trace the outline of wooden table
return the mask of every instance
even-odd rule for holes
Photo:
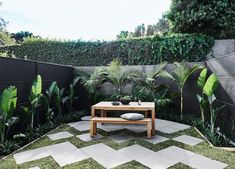
[[[101,112],[101,116],[104,117],[106,116],[107,111],[140,111],[145,112],[145,116],[147,116],[150,112],[151,114],[151,118],[152,132],[152,136],[156,135],[155,134],[155,103],[153,102],[141,102],[141,103],[139,106],[137,102],[130,102],[130,104],[128,105],[122,105],[124,104],[116,105],[112,105],[112,102],[100,102],[92,106],[91,113],[92,118],[96,116],[95,115],[96,110],[100,110]]]

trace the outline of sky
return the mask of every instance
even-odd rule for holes
[[[156,23],[161,18],[162,14],[169,9],[171,0],[0,0],[3,4],[0,8],[0,16],[6,21],[10,23],[7,26],[7,30],[12,33],[22,31],[27,31],[31,32],[35,35],[39,35],[46,38],[66,39],[75,40],[79,39],[86,40],[110,40],[115,39],[118,33],[123,30],[133,31],[136,26],[143,23],[146,25]]]

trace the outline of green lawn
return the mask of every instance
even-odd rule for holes
[[[235,169],[235,154],[233,154],[224,150],[217,148],[211,146],[205,141],[195,146],[191,146],[183,144],[173,140],[169,140],[155,145],[140,139],[133,140],[124,142],[119,144],[115,142],[108,138],[109,135],[115,134],[121,132],[126,132],[129,134],[136,136],[145,136],[145,133],[138,134],[125,130],[113,132],[108,133],[98,129],[98,132],[106,137],[95,141],[84,142],[77,138],[76,135],[89,132],[80,132],[73,128],[65,124],[54,130],[49,133],[55,133],[61,131],[68,131],[76,136],[56,141],[52,141],[46,136],[42,137],[34,143],[28,145],[19,151],[23,151],[37,148],[68,141],[73,144],[79,148],[87,146],[98,143],[103,143],[115,149],[120,149],[134,144],[138,144],[154,151],[157,151],[173,145],[186,149],[222,162],[229,164],[228,169]],[[5,159],[0,160],[0,169],[26,169],[30,167],[38,166],[42,169],[56,169],[61,168],[51,157],[44,158],[30,162],[22,164],[23,165],[17,165],[14,160],[12,154]],[[90,158],[64,167],[62,168],[68,169],[99,169],[103,168],[102,166],[92,159]],[[172,138],[180,135],[185,134],[201,138],[200,134],[193,128],[191,128],[172,134],[167,134],[158,132],[156,133],[165,137]],[[139,169],[148,168],[135,161],[130,162],[116,167],[116,169],[128,169],[132,168]],[[189,169],[190,167],[180,163],[179,163],[169,168],[172,169]]]

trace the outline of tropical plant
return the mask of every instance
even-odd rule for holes
[[[18,123],[18,117],[14,117],[13,115],[13,111],[16,109],[17,97],[17,90],[15,86],[10,86],[2,92],[2,94],[0,97],[0,144],[4,144],[7,138],[10,129],[17,121]]]
[[[158,78],[172,78],[172,76],[166,71],[164,70],[165,66],[166,68],[167,62],[163,62],[159,64],[155,67],[155,69],[152,73],[148,74],[143,74],[139,81],[138,82],[137,86],[142,86],[144,89],[145,90],[149,92],[154,92],[154,93],[156,92],[163,87],[162,85],[158,85],[157,82]]]
[[[166,106],[170,104],[173,101],[169,98],[168,91],[168,86],[164,84],[158,84],[158,79],[161,78],[172,78],[172,76],[166,71],[164,70],[165,66],[166,68],[167,62],[163,62],[159,64],[158,64],[153,72],[149,74],[143,74],[142,76],[134,86],[132,92],[133,97],[144,101],[154,101],[159,109],[163,110]]]
[[[136,82],[139,78],[143,76],[143,73],[137,70],[133,70],[133,69],[125,71],[122,67],[122,63],[120,59],[114,59],[107,68],[104,69],[104,72],[107,72],[103,74],[106,75],[103,77],[104,81],[102,82],[108,82],[112,84],[116,89],[117,94],[121,95],[124,94],[123,91],[124,87],[128,84]]]
[[[205,67],[201,72],[199,76],[197,81],[197,85],[201,90],[201,95],[197,94],[196,93],[197,100],[198,100],[201,113],[201,119],[203,123],[204,126],[205,122],[205,111],[208,105],[208,102],[206,96],[203,91],[204,86],[205,86],[207,75],[207,70]]]
[[[19,147],[19,145],[14,141],[7,141],[9,140],[6,141],[2,144],[0,144],[0,154],[4,154],[5,155],[9,154],[14,151],[18,149]]]
[[[104,82],[105,78],[103,77],[107,76],[105,67],[99,67],[95,68],[94,72],[85,71],[85,70],[76,69],[75,71],[75,75],[79,77],[81,80],[81,82],[85,88],[87,90],[89,99],[91,104],[97,103],[98,101],[102,96],[102,94],[100,90],[101,86]]]
[[[97,92],[97,90],[99,90],[101,84],[104,83],[105,77],[107,76],[107,72],[105,67],[99,67],[95,68],[95,69],[93,73],[90,73],[92,72],[77,69],[76,71],[76,75],[81,79],[82,83],[89,93],[89,94],[93,94]]]
[[[57,84],[58,83],[54,81],[46,92],[46,93],[48,97],[49,106],[55,113],[55,109],[54,111],[55,108],[58,112],[58,114],[61,114],[62,112],[62,98],[63,90],[60,90]]]
[[[209,141],[214,145],[222,146],[221,145],[221,141],[222,137],[217,133],[215,132],[211,132],[211,129],[207,127],[206,127],[204,131],[204,133]]]
[[[203,91],[204,93],[207,97],[209,105],[210,119],[211,134],[212,133],[214,133],[214,129],[216,120],[218,114],[224,107],[224,105],[214,108],[213,109],[213,104],[216,99],[216,97],[214,93],[217,90],[218,86],[218,79],[216,75],[215,74],[211,74],[205,83],[204,88],[203,86]]]
[[[176,62],[174,63],[175,67],[172,73],[171,79],[176,83],[178,88],[180,92],[180,102],[181,100],[180,109],[180,116],[182,119],[183,115],[183,106],[184,100],[183,95],[183,91],[185,84],[190,76],[197,70],[200,68],[198,65],[190,66],[185,62]]]
[[[62,103],[66,105],[69,112],[70,113],[72,113],[74,109],[74,101],[79,98],[76,96],[75,89],[80,79],[80,77],[75,77],[72,82],[71,82],[69,86],[69,90],[66,96],[62,98]],[[61,95],[63,95],[63,92],[61,92]]]
[[[34,80],[32,84],[29,98],[30,102],[30,107],[27,106],[23,107],[23,109],[30,117],[30,126],[29,126],[31,130],[34,128],[35,122],[34,123],[36,112],[37,114],[37,107],[38,109],[41,105],[43,97],[44,97],[42,93],[42,79],[40,75],[37,75],[36,79]]]

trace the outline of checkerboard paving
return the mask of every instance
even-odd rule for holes
[[[171,146],[156,152],[151,150],[147,148],[136,144],[131,146],[116,150],[102,143],[96,144],[90,146],[84,147],[79,149],[69,142],[65,142],[45,147],[19,153],[15,154],[14,158],[17,164],[21,164],[26,162],[31,161],[45,157],[50,156],[56,161],[58,165],[62,167],[69,164],[73,163],[90,158],[92,158],[97,162],[106,168],[112,168],[134,160],[152,169],[165,169],[176,164],[180,162],[185,164],[193,168],[202,169],[213,169],[222,169],[228,166],[227,164],[220,162],[184,149],[176,146]]]
[[[134,160],[152,169],[165,169],[174,165],[180,162],[196,169],[222,169],[228,166],[227,164],[220,162],[176,146],[171,146],[163,149],[156,152],[140,145],[135,144],[118,150],[116,150],[102,143],[94,144],[86,147],[78,148],[69,142],[65,142],[48,146],[14,154],[13,156],[17,164],[20,164],[50,156],[55,160],[58,165],[62,167],[85,159],[92,158],[97,162],[106,168],[112,168]],[[174,122],[164,120],[156,119],[156,130],[170,134],[185,129],[190,128],[190,126]],[[124,133],[118,134],[109,136],[109,138],[119,143],[127,141],[131,139],[141,139],[153,144],[157,144],[170,139],[159,135],[153,136],[150,140],[143,137],[138,138]],[[108,132],[111,131],[126,129],[136,132],[143,132],[147,130],[144,125],[111,125],[107,124],[103,125],[99,124],[97,127]],[[195,146],[204,140],[191,136],[183,135],[172,139],[192,146]],[[90,127],[89,121],[78,121],[80,122],[69,123],[68,125],[80,131],[89,131]],[[52,140],[56,140],[73,136],[71,133],[65,131],[47,135]],[[102,138],[103,136],[97,134],[96,138],[91,138],[88,132],[77,136],[77,139],[84,141],[89,141]]]

